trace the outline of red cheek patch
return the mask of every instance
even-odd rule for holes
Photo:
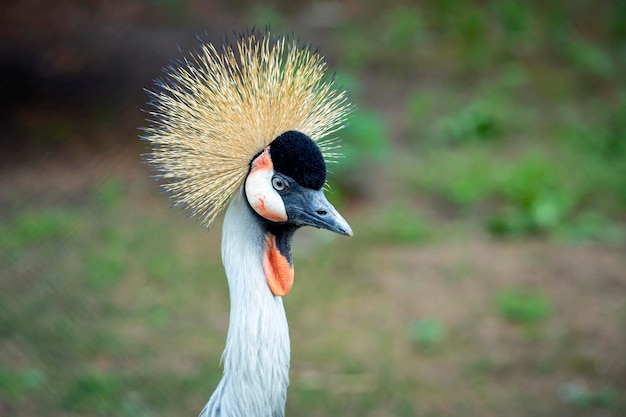
[[[269,152],[269,148],[267,148],[253,161],[251,169],[251,173],[260,170],[273,171],[273,165],[270,156]]]
[[[286,257],[281,254],[276,245],[276,237],[269,232],[266,236],[266,246],[263,261],[263,265],[264,271],[268,285],[275,296],[283,296],[289,293],[292,287],[294,278],[294,271],[292,266],[289,262]]]
[[[268,148],[266,148],[260,155],[256,157],[252,163],[251,170],[246,180],[245,188],[246,196],[250,205],[259,215],[268,220],[275,222],[286,222],[288,218],[282,199],[276,191],[272,188],[271,181],[274,171]]]
[[[253,206],[255,210],[263,217],[269,220],[277,222],[283,222],[288,219],[284,216],[267,209],[265,205],[265,200],[260,196],[257,200],[257,204]]]

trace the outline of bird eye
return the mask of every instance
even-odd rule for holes
[[[275,175],[272,179],[272,185],[274,189],[278,191],[282,191],[286,189],[287,187],[287,182],[283,179]]]

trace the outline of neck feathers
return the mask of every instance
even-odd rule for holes
[[[234,416],[251,417],[255,416],[272,417],[284,416],[290,356],[288,327],[281,297],[274,296],[269,288],[262,264],[266,242],[266,230],[244,200],[242,193],[238,193],[229,206],[224,221],[222,243],[222,257],[229,284],[231,305],[230,321],[225,351],[222,358],[224,367],[223,377],[209,402],[202,412],[200,417]]]

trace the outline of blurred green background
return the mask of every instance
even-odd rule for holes
[[[228,325],[228,290],[219,255],[220,222],[208,232],[169,205],[140,161],[144,150],[136,129],[144,124],[145,92],[162,67],[198,45],[196,35],[214,42],[253,26],[294,34],[304,42],[320,47],[340,85],[348,89],[358,108],[342,135],[345,159],[330,168],[331,196],[356,232],[351,240],[312,230],[300,230],[294,243],[296,279],[293,291],[284,299],[291,329],[292,367],[286,414],[293,416],[624,416],[626,409],[626,3],[622,1],[343,1],[270,2],[177,0],[96,0],[49,2],[35,0],[0,2],[0,416],[196,416],[222,376],[219,364]]]

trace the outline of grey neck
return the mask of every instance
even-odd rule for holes
[[[239,192],[229,206],[224,220],[222,242],[222,257],[229,285],[231,306],[229,327],[226,345],[222,358],[224,369],[222,378],[216,390],[201,413],[201,417],[233,416],[250,417],[277,417],[284,416],[287,388],[289,381],[290,344],[286,317],[281,297],[274,296],[269,289],[263,270],[263,254],[265,242],[265,230],[244,199],[243,193]]]

